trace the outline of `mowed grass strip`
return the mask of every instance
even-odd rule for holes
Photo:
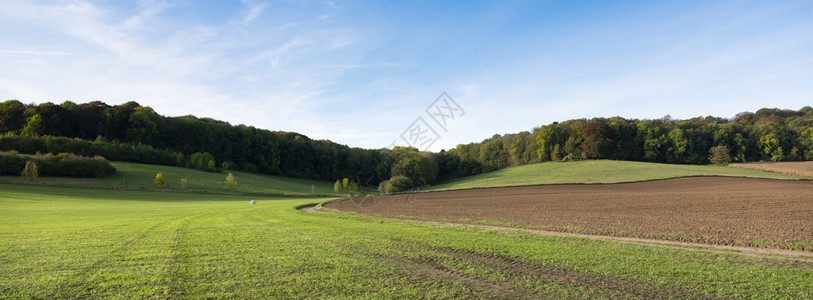
[[[157,187],[153,180],[159,171],[163,174],[165,182],[161,189],[167,190],[224,193],[230,192],[225,183],[226,173],[234,173],[237,182],[236,193],[251,193],[289,195],[309,195],[313,193],[317,195],[326,195],[333,194],[333,182],[279,176],[275,176],[227,170],[222,173],[205,172],[191,169],[175,167],[121,162],[110,162],[119,171],[113,175],[100,178],[76,178],[40,177],[34,183],[48,186],[111,189],[157,190]],[[24,179],[19,176],[0,176],[0,182],[9,183],[25,183]],[[187,178],[188,186],[185,190],[181,183],[181,178]]]
[[[730,164],[729,166],[736,168],[760,170],[765,171],[781,173],[812,178],[813,178],[813,161],[803,161],[799,162],[763,162],[741,163]]]
[[[314,214],[295,210],[297,206],[323,199],[261,198],[197,194],[69,189],[28,186],[0,185],[0,288],[0,296],[7,298],[310,298],[339,297],[362,298],[580,298],[593,297],[646,298],[669,297],[696,298],[704,297],[813,298],[813,263],[777,257],[756,258],[593,240],[471,228],[454,228],[349,214]],[[251,199],[259,200],[257,205],[248,205]]]
[[[444,181],[427,188],[429,190],[438,190],[495,187],[549,184],[606,183],[631,182],[692,176],[726,176],[783,179],[810,179],[797,176],[764,171],[717,166],[681,165],[624,161],[602,160],[585,160],[583,161],[557,162],[549,162],[508,168],[496,171]]]

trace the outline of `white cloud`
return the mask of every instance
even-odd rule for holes
[[[354,38],[352,37],[346,36],[342,36],[333,40],[330,47],[332,49],[337,49],[342,48],[354,42]]]
[[[37,51],[29,50],[0,50],[0,53],[6,54],[25,55],[30,55],[57,56],[70,56],[75,55],[74,53],[62,52]]]
[[[240,0],[243,4],[248,10],[242,20],[242,24],[246,25],[257,19],[268,6],[268,3],[264,2],[254,4],[249,1],[245,0]]]
[[[278,67],[294,59],[298,53],[305,51],[304,46],[312,44],[312,42],[299,37],[297,37],[288,41],[284,44],[274,49],[263,52],[258,57],[253,60],[258,61],[269,61],[272,67]]]
[[[462,85],[458,88],[462,93],[461,97],[466,98],[474,97],[478,95],[480,93],[478,93],[481,88],[479,85],[471,83],[467,83]]]
[[[148,0],[141,0],[138,4],[139,8],[138,13],[128,18],[124,21],[124,28],[129,29],[137,29],[141,27],[144,23],[150,20],[150,18],[162,12],[168,8],[169,4],[164,1]]]

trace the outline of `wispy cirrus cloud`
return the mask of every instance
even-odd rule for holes
[[[138,11],[136,14],[129,17],[123,22],[123,27],[129,29],[137,29],[144,25],[146,21],[147,22],[154,16],[163,12],[171,6],[165,1],[151,0],[141,0],[138,4]]]
[[[300,37],[296,37],[293,39],[288,41],[284,44],[273,49],[262,52],[254,61],[269,61],[272,67],[278,67],[295,58],[298,53],[302,53],[308,50],[306,47],[313,42]]]
[[[0,53],[7,54],[23,55],[48,56],[70,56],[75,55],[74,53],[62,52],[41,51],[25,50],[14,50],[0,49]]]
[[[250,1],[245,0],[241,0],[241,1],[248,11],[244,16],[241,21],[242,24],[246,24],[250,23],[260,16],[264,10],[268,7],[268,3],[264,2],[255,3],[251,3]]]

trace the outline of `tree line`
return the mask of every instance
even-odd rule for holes
[[[395,192],[433,183],[443,179],[465,176],[533,163],[585,159],[607,159],[686,164],[709,164],[709,151],[715,146],[718,154],[726,154],[735,162],[760,161],[813,160],[813,109],[807,106],[799,110],[767,108],[753,112],[743,112],[730,119],[709,116],[677,121],[667,116],[660,119],[626,119],[621,117],[568,120],[549,124],[515,134],[496,135],[479,143],[462,144],[452,149],[435,153],[421,152],[414,148],[376,149],[353,148],[324,140],[313,140],[302,134],[267,130],[194,116],[166,117],[134,102],[111,106],[99,101],[79,104],[68,101],[61,103],[24,104],[14,99],[0,104],[0,146],[0,150],[16,150],[26,154],[35,151],[55,153],[68,152],[89,156],[99,155],[116,160],[180,166],[210,171],[233,170],[325,180],[349,178],[366,185],[380,185],[382,190]]]
[[[728,153],[732,162],[763,161],[788,161],[813,160],[813,108],[807,106],[797,111],[772,108],[761,109],[756,112],[743,112],[730,119],[710,116],[693,118],[686,120],[675,120],[668,116],[661,119],[643,120],[617,117],[609,118],[579,119],[557,122],[536,128],[531,132],[523,132],[516,134],[496,135],[479,143],[465,144],[444,152],[445,156],[439,162],[442,174],[453,177],[469,175],[496,170],[511,166],[551,161],[562,161],[584,159],[605,159],[683,164],[708,164],[711,148],[719,146]]]
[[[22,153],[66,151],[90,155],[100,155],[116,160],[188,167],[210,171],[226,169],[296,177],[330,180],[343,177],[377,178],[376,163],[381,160],[379,151],[349,147],[324,140],[313,140],[299,133],[263,130],[241,124],[234,126],[228,123],[208,118],[198,118],[194,116],[168,117],[160,115],[150,108],[132,102],[111,106],[99,101],[78,104],[68,101],[58,105],[53,103],[24,104],[15,99],[0,103],[0,132],[5,134],[0,142],[1,150],[16,150]]]

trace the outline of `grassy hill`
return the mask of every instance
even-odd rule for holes
[[[449,180],[429,187],[429,190],[459,189],[470,188],[548,184],[583,183],[610,183],[625,182],[693,176],[730,176],[785,179],[804,179],[804,177],[762,171],[716,166],[680,165],[638,162],[603,160],[586,160],[588,161],[552,162],[514,167],[487,173]]]
[[[162,172],[165,180],[162,190],[182,191],[181,178],[188,178],[188,185],[187,191],[220,193],[229,191],[225,184],[226,174],[206,172],[183,168],[165,166],[118,162],[111,163],[118,170],[117,174],[112,175],[101,178],[77,178],[43,177],[37,179],[34,183],[47,186],[116,189],[153,190],[157,188],[153,180],[158,172]],[[236,193],[252,193],[290,195],[329,194],[333,194],[333,183],[325,181],[265,175],[235,171],[228,171],[234,174],[238,183]],[[25,181],[18,176],[0,176],[0,183],[24,183]]]
[[[436,190],[547,184],[582,183],[610,183],[660,179],[690,176],[731,176],[786,179],[805,179],[798,176],[755,170],[714,166],[678,165],[623,161],[598,160],[567,162],[552,162],[514,167],[501,170],[442,182],[428,188],[428,190]],[[225,174],[208,172],[176,167],[119,162],[110,162],[119,171],[115,174],[101,178],[80,178],[40,177],[33,183],[38,185],[104,189],[157,190],[153,180],[158,172],[163,172],[165,182],[161,190],[218,193],[227,193],[228,189],[225,184]],[[333,195],[333,182],[231,171],[235,176],[238,183],[236,192],[279,195]],[[20,176],[0,176],[0,183],[20,184],[25,182]],[[181,178],[187,178],[189,186],[186,190],[182,189]]]

